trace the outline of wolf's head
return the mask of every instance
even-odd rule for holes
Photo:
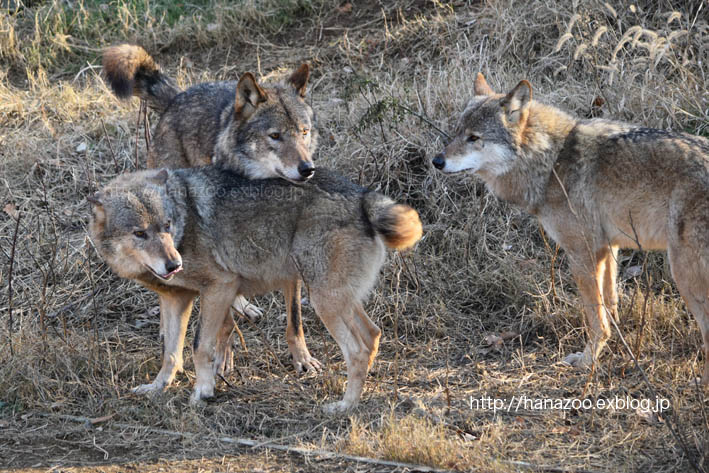
[[[523,79],[509,94],[495,94],[487,83],[482,74],[478,73],[474,86],[475,96],[467,105],[457,123],[452,141],[433,160],[433,166],[446,173],[452,173],[467,170],[483,175],[496,176],[504,174],[513,166],[519,146],[525,139],[524,133],[528,120],[532,93],[530,83]]]
[[[119,176],[100,191],[86,199],[92,204],[92,216],[89,229],[92,239],[101,256],[120,277],[135,278],[148,272],[165,281],[172,279],[175,274],[182,270],[182,259],[174,244],[177,226],[173,220],[175,212],[170,207],[166,194],[167,171],[163,170],[159,171],[151,170]]]
[[[247,72],[240,79],[237,86],[233,114],[226,127],[219,135],[215,152],[215,163],[230,167],[253,179],[279,177],[296,182],[301,182],[310,178],[315,172],[312,157],[317,145],[317,132],[314,127],[314,116],[312,108],[305,102],[306,88],[310,72],[308,65],[304,64],[283,83],[272,87],[263,87],[258,84],[252,74]]]

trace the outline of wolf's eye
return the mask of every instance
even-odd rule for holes
[[[171,226],[171,222],[169,220],[165,223],[164,227],[165,229],[165,231],[169,231]]]
[[[307,136],[309,132],[309,129],[305,128],[303,128],[302,133],[305,136]]]
[[[147,237],[147,235],[145,231],[137,231],[133,232],[134,236],[140,239],[146,239]]]
[[[280,138],[280,133],[276,132],[274,132],[269,134],[269,137],[274,140],[279,140]]]
[[[478,141],[480,137],[476,135],[470,135],[467,140],[469,142],[474,142]]]

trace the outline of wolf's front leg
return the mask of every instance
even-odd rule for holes
[[[160,294],[161,328],[161,336],[163,343],[163,356],[161,369],[152,383],[138,386],[132,389],[133,393],[142,394],[161,392],[171,384],[177,372],[183,369],[183,352],[185,335],[195,296],[194,292],[174,290]]]
[[[564,362],[582,369],[590,369],[598,358],[611,334],[609,318],[609,312],[603,302],[603,298],[601,294],[602,286],[602,274],[605,269],[605,261],[610,250],[604,250],[598,252],[599,256],[593,258],[581,259],[582,252],[577,253],[575,260],[572,260],[571,269],[578,287],[584,307],[588,331],[588,341],[584,352],[570,354],[564,358]]]
[[[194,339],[194,360],[196,375],[196,380],[194,390],[189,402],[194,404],[203,399],[214,397],[215,377],[215,362],[218,336],[224,325],[225,318],[230,317],[229,311],[236,289],[236,283],[231,284],[214,284],[209,287],[201,294],[200,323],[199,336]]]

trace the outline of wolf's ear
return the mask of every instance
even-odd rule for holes
[[[522,80],[512,91],[508,93],[506,97],[502,100],[501,105],[507,118],[510,123],[515,124],[519,123],[524,118],[526,118],[527,113],[532,96],[531,84],[526,80]]]
[[[243,119],[247,118],[253,113],[260,103],[265,102],[268,96],[265,90],[259,86],[254,77],[250,72],[246,72],[241,77],[236,87],[235,108],[235,112],[238,118]]]
[[[163,185],[167,182],[169,175],[167,169],[162,168],[158,173],[151,177],[149,179],[153,182],[159,185]]]
[[[496,94],[489,85],[484,77],[482,73],[478,72],[474,84],[474,92],[476,96],[488,96]]]
[[[310,73],[310,70],[308,64],[303,64],[289,77],[287,82],[293,86],[296,91],[301,97],[305,97],[306,93],[306,88]]]

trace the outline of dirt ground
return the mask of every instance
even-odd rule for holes
[[[109,473],[126,472],[179,472],[190,471],[213,472],[273,472],[290,471],[297,472],[316,471],[331,472],[358,471],[397,472],[412,471],[410,467],[381,464],[371,465],[366,460],[357,461],[333,454],[334,458],[321,454],[307,454],[272,449],[267,445],[254,448],[208,438],[199,439],[199,451],[194,451],[188,446],[196,440],[165,433],[145,432],[140,429],[119,428],[107,433],[105,427],[94,427],[90,423],[70,422],[58,422],[54,419],[44,417],[37,419],[29,418],[15,426],[2,425],[4,429],[0,439],[0,445],[9,460],[0,471],[46,472],[49,461],[52,466],[51,471],[84,473],[89,472]],[[150,448],[145,448],[146,441],[150,443]],[[417,471],[429,471],[425,467]],[[117,446],[117,438],[122,439]]]

